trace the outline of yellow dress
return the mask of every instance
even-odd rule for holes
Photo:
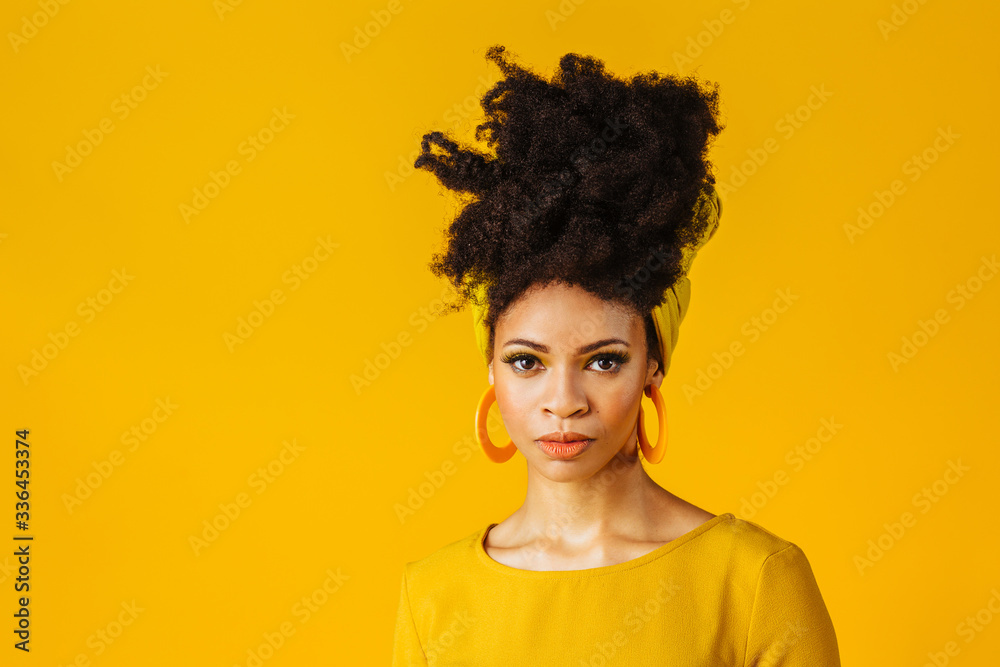
[[[482,544],[494,523],[423,558],[405,565],[395,629],[393,665],[609,667],[613,665],[637,666],[840,667],[840,659],[834,627],[807,558],[798,546],[753,523],[726,513],[714,517],[685,534],[636,559],[608,566],[566,571],[531,571],[510,567],[490,558]]]

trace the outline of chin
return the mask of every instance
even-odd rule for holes
[[[534,445],[537,450],[529,463],[544,476],[552,481],[561,482],[575,481],[588,479],[601,471],[610,461],[614,456],[615,452],[603,452],[592,447],[585,451],[580,455],[572,459],[562,460],[551,458]]]

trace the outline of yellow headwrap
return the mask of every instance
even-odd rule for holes
[[[690,280],[686,275],[699,249],[712,238],[718,226],[722,210],[722,203],[717,191],[712,185],[708,185],[699,198],[694,209],[695,218],[707,216],[708,226],[702,239],[692,247],[682,248],[682,276],[665,292],[662,302],[652,310],[652,317],[664,362],[664,374],[669,369],[672,353],[678,341],[680,325],[686,314],[690,299]],[[489,330],[485,324],[487,309],[485,298],[486,284],[479,284],[477,291],[477,300],[482,301],[482,306],[472,302],[474,326],[477,344],[487,365],[493,360],[488,356]]]

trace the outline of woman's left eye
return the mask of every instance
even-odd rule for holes
[[[617,371],[620,367],[624,360],[620,355],[603,355],[591,361],[591,365],[597,364],[596,370],[607,372]]]

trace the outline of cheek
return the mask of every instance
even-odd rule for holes
[[[606,397],[596,406],[599,418],[607,431],[626,435],[636,425],[635,420],[638,411],[637,402],[637,397],[628,392],[617,392]]]
[[[523,432],[527,426],[527,417],[530,413],[532,407],[536,400],[525,391],[506,391],[503,386],[495,385],[496,399],[503,425],[510,436],[515,437]]]

